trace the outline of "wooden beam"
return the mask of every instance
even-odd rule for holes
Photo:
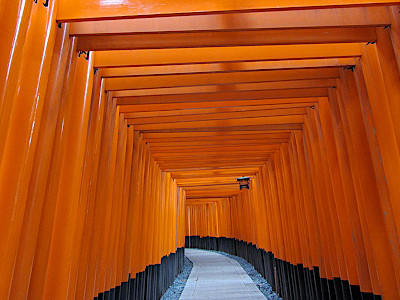
[[[272,139],[287,139],[290,137],[290,133],[272,133],[250,134],[241,134],[240,132],[236,135],[199,136],[195,137],[191,136],[171,137],[167,138],[168,137],[154,138],[143,138],[144,141],[152,144],[163,143],[167,142],[172,143],[176,142],[177,143],[189,141],[219,141],[230,140],[228,141],[237,140],[249,140]]]
[[[142,118],[147,120],[156,117],[177,116],[200,115],[206,115],[218,113],[238,112],[242,112],[255,111],[276,109],[299,108],[309,106],[313,106],[313,102],[297,102],[293,103],[274,104],[266,105],[254,105],[232,106],[213,108],[206,108],[184,109],[177,109],[156,111],[142,112],[125,112],[123,116],[127,119],[138,119]]]
[[[225,187],[221,187],[216,191],[212,189],[204,189],[196,190],[186,189],[188,198],[199,196],[211,196],[216,197],[217,195],[222,196],[220,195],[230,194],[234,194],[239,193],[239,186],[237,185],[232,185]]]
[[[218,183],[206,185],[190,186],[185,186],[185,190],[188,192],[194,192],[208,190],[217,190],[217,191],[225,189],[230,189],[234,190],[238,189],[239,186],[238,183],[233,182],[231,183]]]
[[[152,66],[173,65],[236,62],[267,61],[309,59],[336,58],[360,57],[361,53],[358,43],[350,43],[344,44],[339,44],[292,45],[272,45],[264,46],[230,47],[188,48],[178,50],[174,49],[134,50],[97,51],[95,57],[94,67],[100,68],[105,67],[116,67],[129,66],[133,67],[142,66]]]
[[[234,72],[256,70],[294,69],[299,68],[332,67],[336,67],[351,66],[355,65],[354,58],[329,58],[327,59],[316,59],[267,61],[237,62],[197,64],[177,65],[151,66],[127,67],[101,68],[100,73],[102,78],[111,77],[139,76],[150,75],[171,75],[196,73],[197,74],[226,72]],[[115,94],[117,98],[120,95]]]
[[[170,116],[156,117],[134,118],[129,118],[128,123],[132,125],[159,124],[166,124],[180,122],[202,121],[211,120],[225,120],[236,119],[251,118],[273,116],[278,116],[301,115],[306,113],[305,107],[298,107],[296,108],[290,108],[272,109],[260,110],[242,111],[232,112],[212,113],[204,114],[188,115]]]
[[[236,183],[236,178],[235,178],[228,181],[216,181],[204,182],[184,183],[178,183],[177,181],[178,186],[179,186],[186,189],[184,190],[195,190],[204,189],[205,187],[209,187],[213,189],[220,189],[221,187],[228,186],[233,187],[233,185],[239,186],[238,185],[237,181]]]
[[[144,102],[145,98],[133,97],[129,99],[121,98],[117,98],[117,103],[121,113],[140,112],[144,113],[145,112],[164,111],[182,109],[180,110],[189,109],[195,109],[218,108],[239,106],[243,106],[274,105],[282,105],[291,103],[295,104],[304,103],[315,103],[318,98],[311,97],[285,98],[253,99],[258,96],[263,98],[267,95],[262,91],[254,91],[250,93],[220,93],[198,94],[198,100],[205,100],[198,102],[184,102],[184,96],[191,100],[188,95],[174,95],[179,101],[179,106],[175,103],[164,103],[158,104],[158,102],[167,102],[171,100],[171,96],[158,96],[149,99],[150,103],[146,104],[139,104],[121,105],[120,102],[128,100],[133,103]],[[236,98],[243,98],[243,100],[237,100],[232,96],[241,95]],[[157,104],[150,104],[156,100]]]
[[[310,44],[343,43],[374,42],[377,40],[375,29],[370,27],[364,28],[355,27],[357,28],[348,28],[284,29],[268,29],[249,31],[216,31],[180,33],[142,33],[128,34],[96,35],[82,36],[78,38],[77,49],[81,51],[129,50],[150,49],[196,48],[211,47],[255,46],[258,45],[277,45]]]
[[[196,160],[202,160],[223,159],[227,160],[234,159],[236,160],[241,158],[245,153],[239,153],[233,152],[228,155],[222,154],[224,153],[219,153],[203,154],[201,153],[197,155],[191,155],[188,153],[182,153],[175,156],[173,154],[173,151],[168,152],[164,152],[163,154],[170,153],[173,155],[167,156],[166,155],[157,157],[157,161],[160,162],[166,162],[179,161],[184,162]],[[260,153],[252,154],[252,158],[257,158],[257,160],[265,160],[271,156],[267,153],[264,152]],[[176,157],[176,159],[172,158]]]
[[[281,116],[277,116],[245,118],[222,120],[193,121],[183,122],[164,123],[156,124],[143,124],[135,125],[136,130],[142,131],[149,130],[157,130],[174,129],[189,128],[228,127],[237,126],[260,125],[273,125],[277,124],[298,123],[303,123],[304,119],[304,114],[295,114],[288,116],[283,115]],[[128,124],[133,124],[132,119],[128,119]]]
[[[190,147],[192,148],[187,147],[183,149],[173,149],[174,153],[178,154],[183,153],[189,153],[197,149],[201,149],[203,153],[218,153],[216,154],[233,152],[242,153],[252,152],[255,153],[261,153],[261,154],[280,150],[280,145],[273,144],[271,145],[262,145],[248,146],[244,148],[240,146],[226,146],[204,147],[199,146],[195,147]],[[152,155],[156,158],[160,156],[160,154],[164,153],[164,155],[169,155],[167,153],[173,152],[170,150],[158,150],[156,151],[152,151]]]
[[[116,91],[113,92],[113,96],[117,98],[132,97],[138,97],[143,96],[148,97],[160,95],[168,95],[191,94],[214,93],[223,92],[246,91],[277,90],[290,89],[299,89],[322,88],[336,87],[336,80],[329,78],[323,79],[292,80],[273,82],[238,83],[219,85],[189,86],[185,87],[174,87],[155,89],[126,90]]]
[[[213,141],[199,141],[195,140],[182,142],[164,142],[160,143],[148,142],[151,146],[152,151],[162,150],[171,148],[176,149],[181,149],[187,147],[203,147],[207,146],[211,147],[216,146],[225,146],[232,145],[237,146],[260,145],[269,145],[274,144],[287,143],[289,139],[266,139],[262,140],[258,139],[252,140],[235,140]]]
[[[108,1],[88,0],[83,3],[79,0],[60,0],[57,16],[58,22],[70,22],[88,20],[99,20],[146,17],[190,15],[224,13],[234,12],[267,11],[284,11],[306,9],[312,9],[350,7],[355,7],[377,5],[388,5],[399,4],[399,1],[381,0],[306,0],[300,1],[282,0],[278,2],[271,0],[261,0],[233,2],[229,0],[224,0],[208,2],[202,1],[192,1],[184,2],[177,0],[167,0],[163,1],[153,0],[149,0],[144,4],[135,0],[120,0]]]
[[[249,167],[247,166],[262,167],[265,163],[265,161],[261,161],[258,163],[249,164],[248,162],[240,163],[240,162],[228,164],[229,163],[224,163],[220,164],[220,163],[207,164],[187,165],[189,164],[182,165],[178,165],[174,164],[168,165],[162,166],[164,165],[159,165],[160,169],[165,172],[174,172],[183,170],[204,169],[214,168],[214,169],[230,167],[232,168],[237,167]]]
[[[212,197],[205,197],[201,198],[197,198],[185,199],[187,200],[185,203],[186,207],[188,206],[192,206],[203,205],[209,203],[215,203],[221,200],[224,200],[228,198],[226,197],[222,197],[218,198]]]
[[[144,89],[188,86],[221,85],[239,83],[273,82],[308,79],[335,78],[339,78],[339,72],[338,68],[320,68],[279,70],[257,71],[253,71],[229,73],[190,74],[150,76],[127,77],[115,78],[107,78],[105,84],[106,90],[110,91],[131,89]],[[274,89],[280,89],[279,85]]]
[[[183,179],[181,180],[189,179],[189,180],[193,178],[194,177],[198,177],[200,181],[202,179],[200,178],[208,179],[206,178],[213,177],[223,177],[225,176],[234,174],[234,176],[236,176],[236,172],[238,172],[242,174],[253,174],[260,170],[257,168],[233,168],[235,169],[228,168],[224,168],[226,169],[213,170],[215,169],[203,170],[188,171],[176,172],[171,172],[171,176],[176,180]]]
[[[250,159],[250,158],[242,160],[240,158],[236,159],[226,160],[221,160],[217,159],[212,159],[200,161],[184,161],[180,162],[174,161],[161,162],[157,161],[157,164],[161,166],[171,165],[172,166],[200,166],[205,165],[216,164],[227,165],[227,166],[240,163],[241,164],[250,165],[262,162],[266,162],[269,158],[257,159]]]
[[[196,199],[200,198],[200,197],[204,198],[213,197],[211,198],[218,197],[223,197],[227,198],[232,197],[240,193],[239,189],[236,191],[232,189],[230,190],[221,190],[217,192],[215,191],[211,191],[202,193],[198,193],[190,192],[190,194],[187,194],[186,198],[189,199],[195,198]]]
[[[217,189],[222,187],[225,185],[231,186],[235,183],[237,187],[236,178],[232,179],[223,181],[217,181],[203,182],[183,183],[178,183],[177,181],[178,186],[185,188],[187,191],[187,189],[191,189],[193,190],[202,188],[207,187],[212,187],[212,186]]]
[[[196,198],[191,199],[187,202],[189,205],[196,204],[196,202],[204,201],[209,201],[210,203],[214,203],[221,200],[225,200],[227,198],[215,197],[206,198],[209,199],[207,200],[205,198],[201,198],[195,199]]]
[[[161,139],[169,139],[171,140],[183,138],[230,138],[235,136],[258,135],[265,135],[270,136],[268,135],[276,136],[276,134],[280,136],[284,134],[289,134],[292,132],[289,130],[277,130],[272,132],[264,131],[258,131],[252,130],[254,131],[219,131],[197,132],[185,132],[163,133],[141,133],[143,140],[154,139],[154,140]]]
[[[210,169],[217,170],[229,168],[247,168],[252,167],[256,168],[260,168],[264,165],[257,164],[255,165],[249,165],[243,166],[238,165],[226,166],[204,166],[192,168],[191,167],[169,168],[164,168],[163,171],[166,172],[172,173],[175,172],[183,172],[190,171],[188,172],[195,171],[208,170]]]
[[[202,153],[198,153],[198,155],[191,155],[191,151],[198,150],[200,148],[194,149],[179,149],[163,151],[154,151],[152,154],[156,160],[161,159],[168,159],[172,155],[176,155],[176,157],[187,156],[191,156],[192,160],[199,156],[220,157],[228,152],[233,156],[244,156],[251,152],[255,156],[260,156],[265,157],[276,152],[280,147],[280,145],[276,144],[271,145],[259,145],[259,149],[254,149],[255,146],[250,146],[244,150],[243,147],[235,146],[225,146],[226,150],[224,153],[223,147],[216,147],[205,149],[204,148],[201,149]],[[273,146],[273,147],[267,148],[264,146]],[[251,147],[253,147],[253,149],[248,149]],[[278,149],[272,149],[274,147]]]
[[[200,153],[197,155],[190,155],[190,153],[179,153],[175,157],[172,150],[168,152],[159,153],[164,155],[155,156],[158,162],[174,162],[172,161],[189,162],[195,160],[204,161],[216,159],[220,159],[228,161],[229,160],[240,160],[247,152],[232,152],[228,154],[221,153]],[[256,153],[252,153],[252,158],[258,159],[257,161],[261,160],[265,160],[270,157],[270,153],[260,151]],[[228,146],[236,146],[233,144],[231,145],[225,145]],[[273,145],[278,145],[278,143],[274,143]],[[165,154],[169,153],[170,157]],[[177,157],[174,159],[172,158]],[[263,144],[266,145],[268,144]]]
[[[386,8],[382,6],[375,7],[356,7],[323,9],[305,10],[260,12],[216,14],[208,15],[197,15],[166,17],[154,19],[155,18],[144,18],[78,22],[71,23],[70,35],[74,36],[91,35],[99,35],[125,33],[172,32],[185,32],[217,30],[223,31],[230,30],[252,30],[286,28],[321,28],[337,26],[343,27],[376,26],[385,26],[390,24],[390,16]]]
[[[213,93],[185,94],[173,95],[162,95],[143,97],[132,97],[116,98],[117,102],[117,105],[138,105],[148,106],[148,110],[152,108],[148,104],[155,104],[164,105],[166,108],[171,103],[175,109],[178,102],[179,106],[190,107],[210,107],[210,102],[213,102],[211,107],[216,107],[227,106],[225,101],[247,100],[249,105],[255,100],[282,99],[282,100],[290,98],[292,99],[297,98],[301,99],[315,97],[328,97],[328,88],[306,88],[302,89],[294,89],[272,90],[248,91],[227,92]],[[215,104],[219,101],[222,103]]]
[[[302,130],[304,124],[296,123],[286,123],[282,124],[272,124],[252,125],[234,125],[226,127],[217,126],[211,127],[203,127],[181,128],[170,128],[146,129],[148,130],[141,129],[140,132],[152,133],[157,132],[157,133],[188,132],[222,132],[229,131],[227,132],[236,131],[261,131],[259,130],[266,131],[271,131],[294,130]]]

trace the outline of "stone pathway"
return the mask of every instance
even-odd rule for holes
[[[196,249],[185,249],[185,254],[193,263],[193,268],[180,299],[184,300],[193,299],[211,299],[216,300],[228,299],[232,300],[237,299],[266,299],[238,262],[226,256],[213,252]]]

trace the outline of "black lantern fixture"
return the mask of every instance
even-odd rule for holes
[[[244,188],[249,189],[249,185],[250,177],[240,177],[236,179],[238,180],[236,181],[238,181],[240,186],[240,190],[242,190]]]

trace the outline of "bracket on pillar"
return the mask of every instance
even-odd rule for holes
[[[348,66],[344,67],[345,70],[349,70],[354,71],[355,67],[356,66]]]
[[[89,60],[90,51],[78,51],[78,57],[81,57],[82,54],[85,54],[85,59],[88,60]]]

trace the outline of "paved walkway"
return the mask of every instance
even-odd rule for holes
[[[214,299],[212,300],[227,299],[231,300],[238,299],[266,299],[238,262],[223,255],[213,252],[195,249],[185,249],[185,254],[193,263],[193,268],[180,299],[184,300],[191,299]]]

